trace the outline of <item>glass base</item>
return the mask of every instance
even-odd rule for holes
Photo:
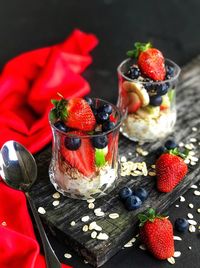
[[[98,198],[104,196],[110,192],[116,187],[117,183],[117,179],[118,175],[115,169],[111,169],[107,171],[104,175],[102,174],[103,177],[105,182],[102,181],[100,176],[97,176],[89,179],[89,178],[84,179],[82,178],[75,179],[71,178],[65,174],[64,174],[56,167],[55,167],[53,162],[51,162],[49,169],[49,174],[50,180],[53,185],[57,191],[61,193],[61,194],[70,198],[77,199],[85,200],[93,198],[97,199]],[[107,176],[107,183],[105,180]]]

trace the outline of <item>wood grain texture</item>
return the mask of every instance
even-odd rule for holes
[[[157,191],[155,187],[155,178],[149,176],[145,177],[140,176],[136,177],[119,177],[118,186],[110,194],[95,201],[95,207],[101,207],[105,214],[104,218],[98,218],[94,215],[93,210],[89,210],[87,202],[70,199],[62,196],[60,199],[60,205],[54,208],[52,204],[54,200],[52,195],[55,191],[48,178],[48,170],[51,154],[50,146],[42,152],[36,155],[36,159],[38,166],[38,180],[32,189],[31,194],[37,207],[41,206],[45,208],[47,213],[41,217],[54,229],[59,236],[90,263],[95,266],[99,267],[121,249],[123,245],[133,237],[137,224],[137,214],[149,207],[154,207],[160,212],[165,210],[177,200],[189,187],[200,179],[200,166],[198,162],[197,165],[189,167],[189,173],[183,181],[175,188],[173,192],[165,194]],[[199,152],[200,145],[197,144],[200,142],[200,56],[183,68],[179,85],[177,92],[177,101],[178,117],[174,132],[172,136],[175,136],[177,141],[182,141],[188,144],[191,137],[199,140],[196,144],[197,157],[200,157]],[[135,211],[128,212],[118,198],[118,190],[125,185],[132,187],[140,186],[145,187],[149,192],[149,198],[144,202],[143,207]],[[151,153],[146,157],[136,157],[134,152],[136,147],[134,143],[121,136],[119,144],[119,151],[120,155],[125,155],[130,160],[139,162],[145,160],[148,167],[155,162],[155,155]],[[85,223],[80,221],[81,217],[85,215],[90,215],[90,221],[96,221],[110,237],[107,241],[101,241],[89,238],[91,232],[83,233],[82,228]],[[160,144],[160,142],[152,144],[146,144],[142,147],[149,152],[153,152]],[[113,212],[117,212],[120,216],[117,220],[112,220],[107,215]],[[72,227],[70,223],[73,219],[77,224]],[[192,131],[192,127],[197,127],[198,131]],[[132,152],[134,156],[128,156],[128,152]]]

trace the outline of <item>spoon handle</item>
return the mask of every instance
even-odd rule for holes
[[[30,206],[39,232],[42,242],[45,255],[46,262],[47,268],[61,268],[61,265],[57,257],[56,256],[54,251],[51,246],[46,234],[40,218],[38,214],[37,210],[28,192],[25,193]]]

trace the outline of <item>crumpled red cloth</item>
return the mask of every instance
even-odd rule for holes
[[[16,57],[8,62],[4,68],[0,78],[0,147],[5,141],[14,139],[22,144],[33,153],[37,152],[51,141],[52,136],[48,120],[48,115],[51,105],[50,100],[58,97],[57,92],[61,93],[66,98],[83,96],[89,93],[90,87],[88,82],[80,75],[92,61],[92,59],[89,53],[98,43],[97,38],[92,34],[87,34],[79,30],[74,30],[72,34],[62,43],[52,46],[43,48],[28,52]]]
[[[75,30],[64,42],[56,45],[27,52],[9,61],[4,68],[0,78],[0,146],[8,140],[16,140],[22,144],[33,153],[37,152],[50,142],[52,137],[50,127],[48,121],[48,113],[51,107],[50,100],[57,97],[57,92],[59,92],[66,98],[85,95],[89,92],[90,86],[81,74],[90,63],[92,59],[89,53],[97,44],[98,40],[94,35]],[[27,208],[25,195],[22,192],[9,188],[1,179],[0,184],[0,268],[46,268],[44,257],[40,253],[40,248],[35,236],[32,223]],[[66,265],[62,265],[63,268],[70,267]]]

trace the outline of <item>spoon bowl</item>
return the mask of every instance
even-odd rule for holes
[[[13,188],[24,191],[28,191],[35,181],[36,181],[37,177],[37,166],[34,158],[27,150],[24,146],[19,143],[15,141],[12,140],[7,142],[2,146],[1,151],[0,159],[2,171],[1,169],[1,175],[6,184],[7,184]]]

